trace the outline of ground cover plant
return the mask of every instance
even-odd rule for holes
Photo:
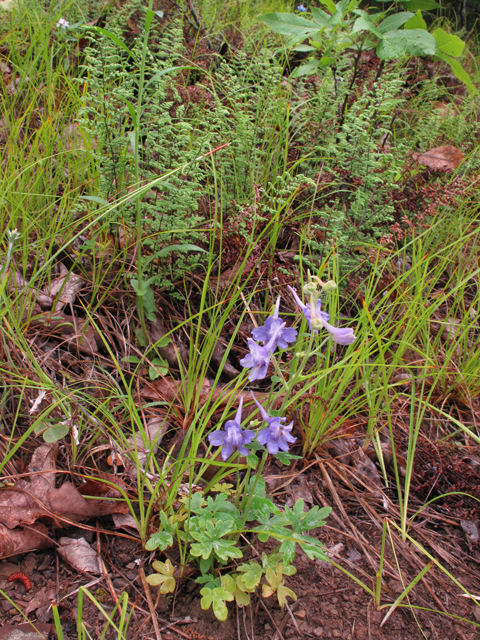
[[[27,628],[62,638],[301,638],[474,638],[478,632],[479,375],[478,46],[475,32],[460,31],[433,0],[406,0],[402,3],[317,2],[295,6],[281,2],[177,3],[169,0],[49,3],[0,1],[2,98],[0,208],[0,617],[8,638]]]

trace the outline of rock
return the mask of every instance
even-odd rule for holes
[[[318,638],[323,636],[324,634],[324,630],[321,626],[317,627],[313,630],[313,635]]]
[[[295,617],[297,617],[301,619],[304,619],[306,616],[306,611],[304,610],[300,610],[297,612],[295,612]]]
[[[271,624],[270,626],[268,623],[264,625],[264,630],[267,631],[267,632],[272,630]]]
[[[341,638],[342,635],[339,629],[334,629],[332,632],[332,636],[336,638]]]

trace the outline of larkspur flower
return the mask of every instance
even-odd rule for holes
[[[69,22],[63,18],[60,18],[56,24],[55,26],[58,28],[66,29],[69,25]]]
[[[352,328],[341,328],[335,327],[324,320],[320,318],[320,322],[323,328],[324,328],[330,333],[332,340],[338,344],[343,345],[350,345],[355,341],[356,337]]]
[[[278,336],[286,326],[286,323],[282,323],[275,331],[268,341],[263,347],[259,345],[253,340],[249,338],[247,341],[250,351],[240,362],[243,367],[252,369],[248,378],[250,382],[265,378],[270,360],[271,353],[274,349],[276,344],[276,340]]]
[[[253,393],[251,392],[252,397],[254,401],[259,409],[263,419],[267,423],[268,427],[261,430],[257,436],[257,441],[261,444],[266,446],[269,453],[273,455],[277,454],[279,450],[288,452],[289,445],[297,441],[290,433],[293,427],[293,421],[288,425],[280,423],[285,421],[287,417],[270,417],[260,403],[256,399]]]
[[[284,322],[278,317],[281,295],[277,298],[273,315],[268,317],[264,326],[253,329],[252,333],[254,340],[261,342],[267,343],[277,330]],[[295,342],[297,336],[297,332],[295,329],[286,327],[277,334],[275,345],[272,349],[273,352],[277,346],[282,349],[286,349],[289,343]]]
[[[306,12],[307,10],[307,8],[306,8],[301,4],[297,6],[297,10],[301,12]]]
[[[305,305],[301,300],[294,289],[288,285],[288,287],[294,297],[297,304],[301,309],[308,323],[310,329],[312,329],[311,320],[311,308],[309,305]],[[317,299],[315,308],[316,316],[327,322],[330,318],[329,314],[321,310],[321,301]]]
[[[209,441],[212,446],[222,446],[221,456],[225,462],[232,454],[235,449],[243,456],[249,455],[250,451],[243,446],[249,443],[255,438],[254,432],[250,430],[242,430],[241,425],[241,418],[243,403],[243,397],[240,397],[239,406],[234,420],[228,420],[225,424],[225,430],[218,430],[210,433],[208,437]]]

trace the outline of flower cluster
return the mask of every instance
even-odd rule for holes
[[[297,332],[295,329],[286,327],[286,323],[279,318],[280,295],[277,299],[273,315],[267,318],[264,326],[256,328],[251,332],[255,340],[264,342],[264,346],[260,346],[257,342],[249,338],[247,342],[251,352],[239,362],[243,367],[251,369],[249,380],[251,382],[262,379],[266,376],[271,355],[277,347],[284,349],[288,347],[288,343],[292,343],[296,340]]]
[[[242,430],[241,425],[241,416],[243,404],[243,397],[241,397],[236,415],[234,420],[228,420],[225,424],[225,429],[215,431],[209,434],[208,438],[211,446],[222,446],[221,456],[224,462],[231,456],[235,449],[242,455],[247,456],[250,452],[244,446],[250,443],[255,438],[255,434],[250,430]],[[276,455],[279,450],[288,452],[290,444],[294,443],[297,440],[290,433],[293,427],[293,420],[289,425],[283,424],[287,418],[283,417],[270,417],[251,392],[252,397],[259,409],[263,419],[268,426],[260,431],[256,437],[258,443],[265,446],[270,454]]]
[[[308,9],[301,4],[297,6],[297,10],[300,12],[306,12],[307,10]]]
[[[63,18],[59,18],[55,26],[58,28],[67,29],[65,28],[69,27],[69,22]]]

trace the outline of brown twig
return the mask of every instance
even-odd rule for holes
[[[156,613],[152,599],[151,594],[148,583],[147,583],[143,567],[139,568],[139,573],[145,593],[146,598],[150,612],[157,640],[162,640],[161,634],[157,619]]]

